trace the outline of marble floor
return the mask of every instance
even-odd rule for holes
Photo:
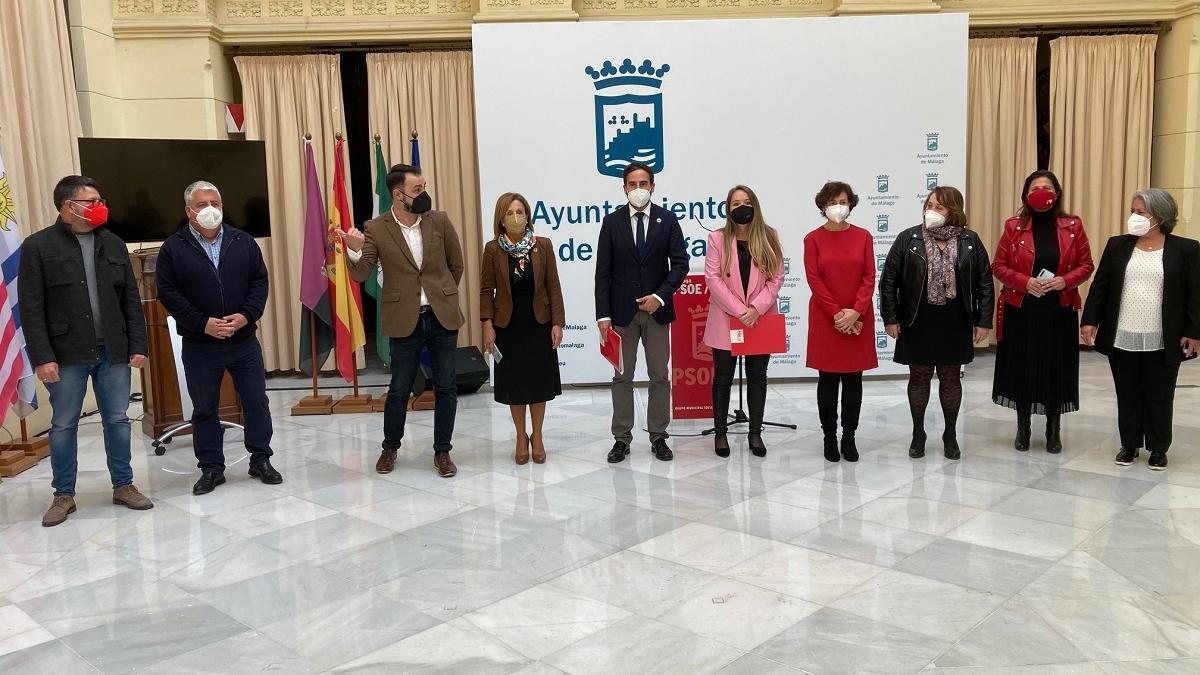
[[[959,463],[943,460],[937,443],[924,461],[907,458],[909,420],[903,380],[868,381],[859,438],[863,461],[829,465],[822,459],[812,383],[772,385],[767,417],[799,424],[799,432],[768,432],[766,459],[749,456],[739,435],[731,459],[716,458],[699,422],[675,423],[674,463],[655,462],[643,436],[623,465],[607,465],[608,390],[574,389],[551,405],[546,465],[513,465],[509,413],[482,394],[461,398],[454,447],[460,474],[448,481],[435,476],[427,450],[433,414],[416,412],[395,473],[374,474],[382,415],[292,418],[283,414],[297,392],[274,392],[276,464],[285,484],[271,487],[246,479],[246,457],[231,434],[229,484],[199,499],[189,492],[196,475],[186,439],[156,458],[143,437],[134,442],[136,481],[157,503],[151,512],[132,512],[112,505],[96,417],[82,426],[78,511],[62,526],[45,530],[39,520],[50,499],[48,462],[0,485],[0,673],[306,673],[310,672],[453,673],[1200,673],[1200,521],[1200,367],[1185,365],[1176,401],[1176,442],[1167,472],[1115,467],[1115,400],[1104,360],[1083,355],[1083,411],[1065,418],[1065,453],[1047,456],[1036,424],[1034,450],[1024,455],[1011,450],[1013,415],[989,403],[992,359],[984,356],[967,374]],[[935,404],[929,414],[932,439],[941,423]]]

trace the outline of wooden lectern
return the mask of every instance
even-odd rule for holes
[[[157,299],[155,268],[158,252],[156,248],[136,251],[130,253],[144,308],[148,338],[148,365],[141,369],[144,414],[142,421],[142,433],[157,439],[170,427],[184,422],[180,388],[167,321],[167,310]],[[230,375],[226,373],[222,382],[218,415],[223,422],[242,423],[241,402],[235,391]]]

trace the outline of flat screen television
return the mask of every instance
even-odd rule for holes
[[[183,199],[184,189],[194,181],[205,180],[217,186],[221,194],[226,222],[257,238],[270,236],[270,212],[268,203],[265,146],[264,141],[100,138],[79,138],[81,174],[97,180],[110,211],[109,228],[128,243],[163,241],[187,222]]]

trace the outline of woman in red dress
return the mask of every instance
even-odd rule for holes
[[[819,371],[817,394],[820,421],[824,435],[824,456],[827,461],[836,462],[841,458],[853,463],[860,458],[854,439],[862,403],[862,372],[878,367],[874,336],[873,300],[876,272],[873,238],[869,232],[848,222],[847,218],[859,201],[849,184],[832,180],[826,183],[814,199],[826,221],[804,238],[804,260],[807,279],[812,293],[809,306],[807,366]],[[839,385],[841,389],[842,417],[842,437],[839,451],[837,432]]]

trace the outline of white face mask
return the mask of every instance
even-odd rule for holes
[[[1140,237],[1146,235],[1152,228],[1150,219],[1138,214],[1134,213],[1129,216],[1127,223],[1127,233]]]
[[[196,217],[196,221],[203,229],[212,230],[219,228],[223,221],[223,214],[220,208],[209,205],[197,212]]]
[[[837,204],[826,206],[825,213],[826,216],[831,222],[840,224],[846,220],[850,212],[849,205]]]
[[[634,208],[639,210],[645,207],[650,202],[651,194],[649,190],[642,188],[638,188],[628,192],[627,197],[630,203]]]
[[[946,217],[938,212],[931,210],[927,210],[924,214],[924,223],[926,228],[936,228],[946,224]]]

